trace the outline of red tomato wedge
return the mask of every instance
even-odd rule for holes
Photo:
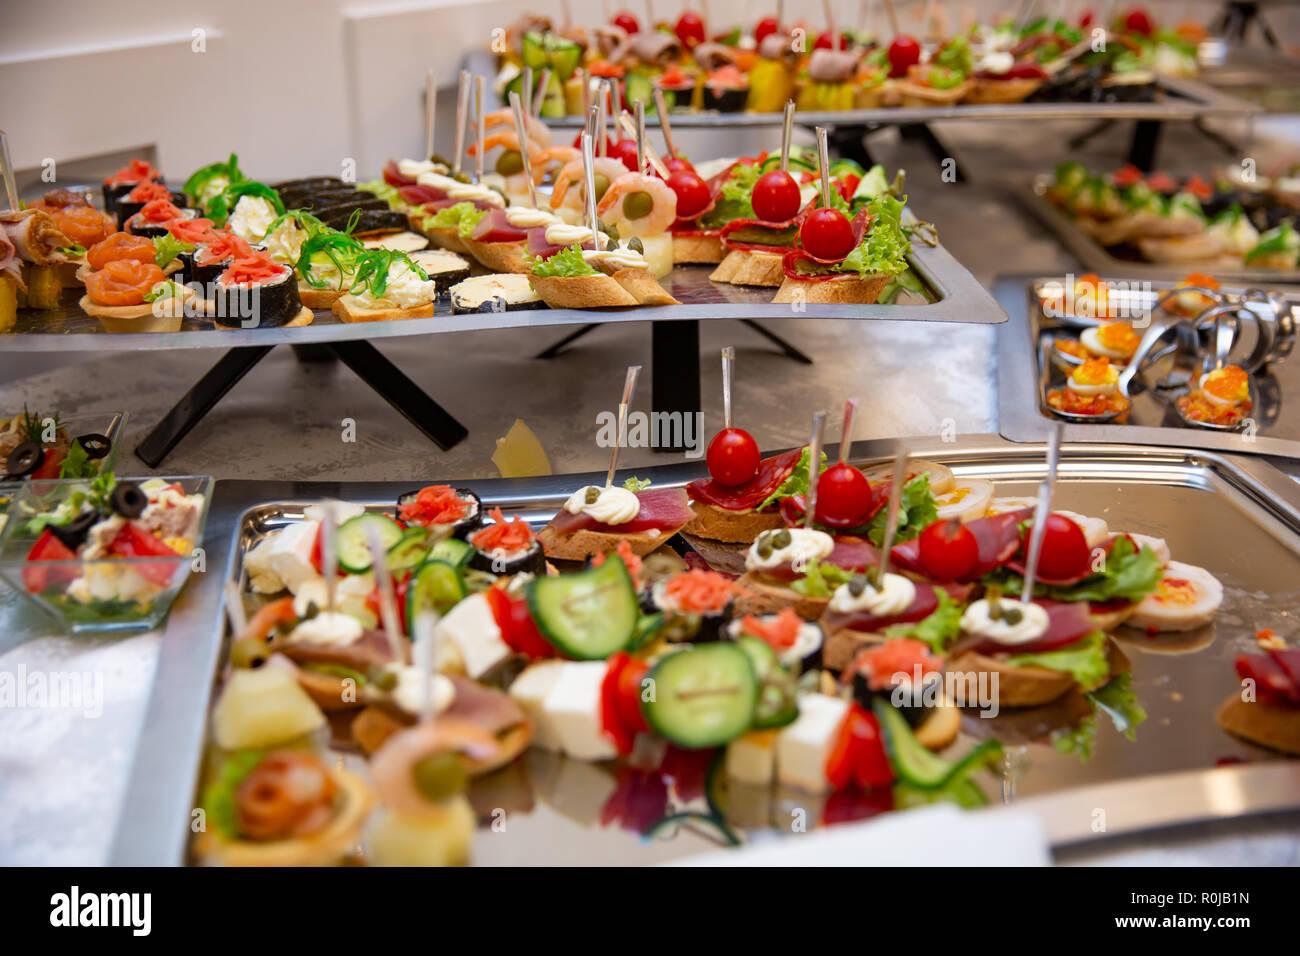
[[[147,263],[129,259],[119,259],[105,263],[104,267],[86,276],[87,292],[94,303],[104,306],[125,306],[142,304],[145,296],[156,284],[164,281],[164,272],[152,261]]]
[[[56,568],[30,566],[34,562],[74,560],[78,557],[46,528],[42,533],[27,555],[28,566],[24,567],[22,574],[25,588],[32,593],[41,593],[51,586],[68,582],[76,578],[80,572],[76,566],[67,566]]]

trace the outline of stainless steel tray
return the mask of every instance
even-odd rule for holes
[[[1129,424],[1084,424],[1064,422],[1064,440],[1076,442],[1130,442],[1186,448],[1198,448],[1300,459],[1300,412],[1289,403],[1300,402],[1300,368],[1292,362],[1272,363],[1256,377],[1259,385],[1258,427],[1254,434],[1205,430],[1184,425],[1171,410],[1149,391],[1135,397]],[[1012,441],[1045,441],[1057,418],[1043,405],[1044,385],[1065,378],[1043,357],[1043,341],[1060,328],[1044,318],[1032,285],[1039,277],[999,276],[994,283],[994,295],[1013,318],[998,331],[997,355],[999,432]],[[1286,301],[1300,307],[1300,293],[1282,293]],[[1151,282],[1153,289],[1169,288],[1174,282]],[[1103,278],[1123,279],[1103,273]],[[1236,293],[1242,290],[1227,288],[1227,292]]]
[[[880,108],[831,111],[800,111],[795,118],[800,125],[835,127],[902,125],[942,121],[1069,120],[1188,120],[1212,116],[1236,116],[1261,112],[1261,106],[1196,81],[1161,76],[1157,81],[1161,95],[1151,103],[1031,103]],[[780,127],[783,121],[783,113],[695,111],[670,112],[670,122],[673,127],[692,128]],[[543,120],[549,125],[562,128],[575,128],[583,124],[580,116],[567,116]],[[653,110],[647,110],[647,126],[658,125],[658,119]]]
[[[1300,282],[1300,270],[1274,270],[1239,268],[1224,268],[1212,263],[1158,264],[1139,259],[1120,259],[1077,227],[1073,221],[1053,205],[1044,195],[1052,177],[1039,175],[1026,185],[1019,181],[1009,182],[1005,185],[1079,260],[1086,271],[1102,274],[1121,274],[1143,279],[1178,279],[1193,271],[1207,272],[1223,282],[1257,285]]]
[[[1260,459],[1131,446],[1068,445],[1063,448],[1059,506],[1106,517],[1113,528],[1163,535],[1179,559],[1207,567],[1223,581],[1228,597],[1212,631],[1156,641],[1131,633],[1121,639],[1133,664],[1134,686],[1150,715],[1133,743],[1124,739],[1100,716],[1094,757],[1086,762],[1031,739],[1048,712],[966,720],[969,733],[1002,736],[1009,754],[1002,780],[985,773],[979,783],[994,806],[1001,800],[1043,814],[1054,846],[1203,820],[1230,818],[1300,806],[1297,766],[1224,735],[1213,722],[1213,710],[1236,686],[1231,659],[1251,647],[1256,629],[1283,626],[1300,608],[1300,487]],[[195,576],[166,629],[155,682],[111,858],[114,864],[175,864],[184,860],[212,683],[224,654],[221,588],[238,573],[238,557],[249,544],[313,500],[329,496],[386,508],[411,483],[218,482],[208,524],[209,573]],[[651,863],[713,846],[706,834],[684,830],[673,841],[645,843],[616,825],[599,826],[599,812],[618,783],[613,770],[531,753],[525,761],[476,785],[472,798],[479,810],[506,809],[507,835],[482,831],[474,855],[481,863]],[[913,452],[947,462],[960,475],[993,478],[1003,494],[1029,494],[1044,474],[1043,447],[1009,443],[995,436],[973,436],[951,444],[916,445]],[[487,502],[539,522],[549,517],[584,476],[555,476],[541,479],[470,482]],[[756,836],[777,832],[797,806],[819,820],[825,801],[805,794],[732,791],[731,807],[737,822]],[[1103,786],[1111,824],[1099,835],[1080,816],[1079,788]],[[702,473],[699,465],[669,465],[645,473],[658,485],[680,484]],[[854,461],[880,461],[892,450],[886,441],[856,444]],[[1151,805],[1147,795],[1176,787],[1186,798]],[[1248,761],[1245,765],[1211,768],[1226,758]]]
[[[683,303],[675,306],[610,309],[539,309],[458,315],[436,313],[434,318],[343,324],[329,310],[317,311],[312,325],[298,328],[222,329],[206,319],[188,319],[180,332],[107,334],[96,318],[84,315],[71,292],[65,293],[65,309],[20,313],[14,332],[0,336],[0,351],[133,350],[182,349],[335,342],[494,329],[624,322],[781,318],[785,317],[939,321],[985,324],[1004,322],[1006,317],[987,291],[942,245],[931,247],[918,240],[908,258],[933,300],[894,304],[772,304],[775,288],[744,287],[709,281],[712,266],[677,266],[662,285]]]

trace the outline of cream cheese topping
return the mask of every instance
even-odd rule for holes
[[[747,570],[770,570],[788,563],[798,568],[829,555],[834,547],[834,541],[829,534],[817,530],[800,528],[791,528],[765,532],[756,539],[746,554],[745,565]],[[789,534],[788,543],[780,546],[772,545],[766,556],[760,553],[765,542],[772,543],[774,535]]]
[[[572,514],[585,514],[601,524],[615,525],[626,523],[634,519],[640,511],[640,500],[634,492],[619,486],[608,486],[600,489],[595,486],[587,486],[576,491],[565,501],[564,510]],[[588,500],[591,490],[598,492],[593,500]]]
[[[1049,620],[1047,611],[1040,605],[1007,600],[998,601],[1000,611],[996,619],[992,613],[993,603],[986,599],[980,599],[968,606],[962,616],[961,627],[963,632],[988,638],[1003,644],[1012,645],[1024,644],[1038,639],[1046,632]]]
[[[912,581],[900,575],[888,573],[883,576],[878,588],[863,576],[863,585],[858,593],[854,595],[852,582],[842,584],[835,590],[828,607],[838,613],[849,614],[865,612],[877,617],[886,617],[902,613],[913,603],[917,589]]]

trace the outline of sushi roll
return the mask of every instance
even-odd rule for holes
[[[468,561],[468,568],[498,575],[513,575],[523,573],[538,575],[544,574],[546,569],[545,552],[541,541],[525,521],[520,517],[507,521],[499,507],[490,510],[493,523],[469,534],[468,541],[474,550]]]
[[[196,246],[193,250],[180,253],[178,257],[181,261],[183,281],[187,284],[199,284],[206,299],[213,300],[213,290],[218,279],[236,258],[246,256],[256,251],[263,251],[261,247],[254,247],[235,236],[220,232],[213,241]]]
[[[123,231],[150,239],[161,238],[169,233],[168,224],[178,219],[192,219],[198,217],[198,211],[194,209],[180,209],[166,199],[148,201],[141,210],[123,222]]]
[[[735,66],[723,66],[709,75],[703,87],[703,108],[723,112],[738,112],[743,110],[748,99],[749,83],[745,76]]]
[[[451,287],[451,310],[453,314],[511,311],[515,310],[543,308],[545,303],[533,288],[527,276],[519,274],[492,274],[465,278]]]
[[[237,328],[267,328],[283,326],[298,318],[303,309],[297,286],[296,274],[292,268],[275,262],[263,252],[253,251],[250,255],[236,258],[218,278],[213,287],[213,319],[218,325]]]
[[[469,263],[465,258],[453,252],[440,249],[426,249],[410,252],[409,257],[422,268],[430,280],[434,281],[439,295],[445,293],[468,278],[470,271]]]
[[[864,648],[850,665],[852,693],[855,701],[870,713],[874,699],[880,699],[897,709],[913,728],[917,728],[929,718],[933,710],[943,705],[941,660],[930,653],[923,642],[913,639],[897,639]],[[920,687],[914,682],[918,671],[921,675]]]
[[[347,184],[341,184],[333,187],[309,189],[293,189],[280,194],[287,208],[319,209],[351,202],[367,201],[374,198],[374,194],[361,191]]]
[[[406,524],[432,528],[439,531],[446,531],[451,537],[464,540],[483,525],[483,512],[481,500],[473,491],[465,488],[452,488],[446,485],[436,485],[398,495],[394,517]]]
[[[642,605],[646,613],[663,613],[659,632],[667,641],[701,643],[726,639],[734,614],[735,583],[731,578],[710,570],[691,569],[650,585],[643,594]]]
[[[272,188],[283,197],[287,192],[306,192],[348,188],[348,184],[344,183],[339,177],[321,176],[319,177],[308,177],[280,182],[272,184]]]
[[[358,213],[354,213],[354,207],[336,207],[332,210],[321,210],[317,214],[321,221],[332,228],[342,231],[347,231],[358,237],[364,237],[386,232],[400,232],[408,230],[410,225],[408,217],[405,213],[390,209],[385,205],[361,209]]]
[[[791,610],[783,613],[757,616],[746,616],[728,625],[727,636],[734,641],[743,636],[756,637],[774,647],[781,666],[795,676],[818,669],[822,666],[825,635],[819,623],[804,620]]]
[[[188,207],[188,201],[184,194],[170,191],[164,184],[155,180],[145,180],[117,199],[116,212],[120,222],[125,222],[141,212],[147,203],[159,199],[169,201],[178,208],[183,209]]]
[[[119,170],[112,176],[104,180],[102,186],[103,209],[109,215],[116,214],[119,201],[143,182],[155,182],[160,184],[164,181],[162,173],[143,160],[132,160],[128,165]]]

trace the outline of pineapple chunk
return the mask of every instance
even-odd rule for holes
[[[325,724],[325,716],[298,683],[293,670],[268,664],[256,670],[238,669],[233,671],[222,692],[213,713],[213,735],[218,748],[229,750],[268,746],[289,741],[314,731]]]
[[[16,280],[11,276],[0,276],[0,333],[12,331],[15,325],[18,302],[18,289]]]

